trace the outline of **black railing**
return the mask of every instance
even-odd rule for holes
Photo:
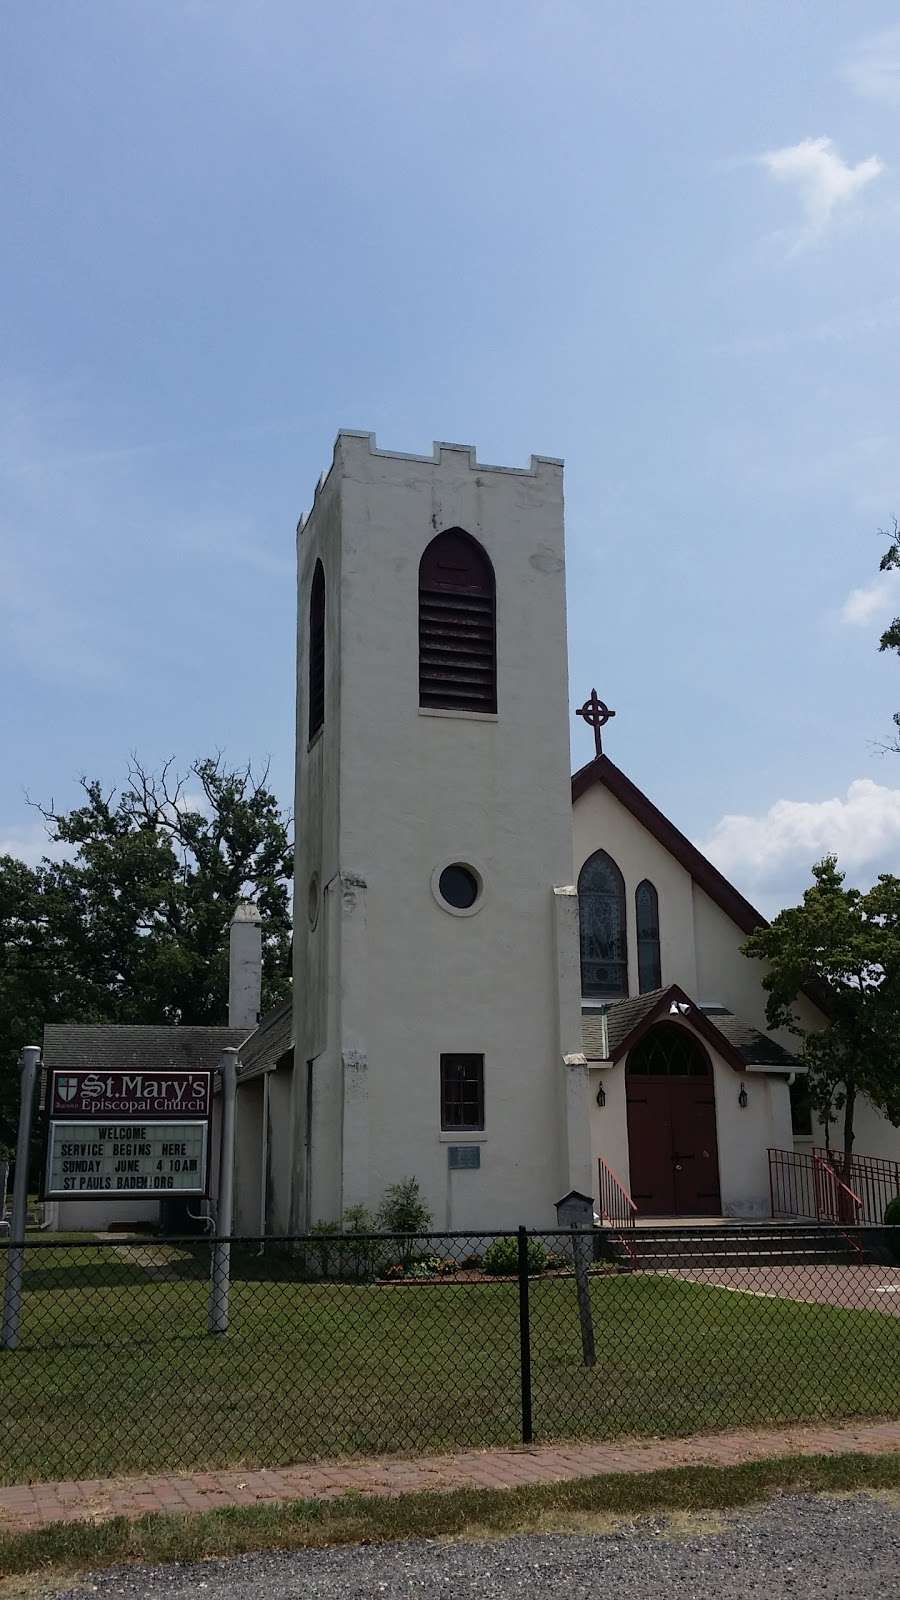
[[[30,1239],[24,1248],[19,1344],[0,1353],[0,1474],[8,1482],[237,1465],[279,1465],[322,1457],[634,1434],[664,1435],[775,1422],[900,1413],[900,1230],[807,1227],[601,1228],[580,1236],[567,1232],[409,1236],[330,1234],[231,1241],[227,1334],[210,1333],[210,1239]],[[0,1240],[0,1278],[20,1259]]]

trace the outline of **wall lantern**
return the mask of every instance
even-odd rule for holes
[[[596,1102],[599,1108],[603,1108],[606,1103],[606,1093],[602,1081],[598,1088],[596,1096]]]
[[[745,1086],[742,1082],[738,1097],[738,1102],[741,1109],[746,1109],[748,1102],[748,1094]]]

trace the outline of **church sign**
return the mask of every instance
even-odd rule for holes
[[[208,1071],[121,1072],[104,1070],[98,1071],[54,1070],[51,1075],[43,1198],[141,1198],[151,1195],[204,1196],[207,1192],[208,1164],[208,1131],[212,1097],[212,1074]]]

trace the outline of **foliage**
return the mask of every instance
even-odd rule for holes
[[[518,1273],[518,1238],[506,1236],[493,1241],[484,1252],[482,1263],[484,1271],[492,1275],[512,1275]],[[538,1239],[529,1236],[527,1243],[527,1270],[530,1275],[538,1274],[546,1268],[548,1261],[548,1252],[546,1246]]]
[[[414,1177],[409,1177],[387,1188],[377,1214],[377,1221],[380,1229],[388,1233],[416,1235],[428,1233],[432,1222],[432,1213],[422,1198],[418,1180]]]
[[[14,1144],[18,1097],[16,1063],[23,1043],[40,1043],[45,1022],[71,1022],[224,1024],[227,1020],[228,926],[238,900],[252,897],[263,920],[263,1009],[268,1009],[289,993],[290,925],[288,891],[293,866],[287,826],[263,773],[257,780],[249,768],[233,770],[218,756],[199,760],[180,777],[169,762],[155,775],[132,758],[122,790],[107,792],[97,779],[82,778],[83,804],[67,812],[40,806],[50,840],[64,850],[63,860],[45,858],[34,868],[10,856],[0,857],[0,1143]]]
[[[801,1041],[812,1103],[827,1129],[842,1112],[844,1150],[848,1165],[854,1138],[854,1114],[857,1097],[863,1092],[894,1125],[900,1125],[900,878],[883,873],[868,892],[846,887],[835,856],[827,856],[813,868],[813,885],[805,891],[801,905],[783,910],[769,925],[756,929],[742,948],[745,955],[768,964],[762,984],[768,993],[767,1016],[769,1027],[790,1029]],[[823,1029],[806,1028],[797,1016],[795,1005],[802,990],[821,996],[829,1018]]]
[[[884,1213],[884,1224],[891,1226],[900,1226],[900,1195],[897,1195],[894,1199],[889,1202]]]

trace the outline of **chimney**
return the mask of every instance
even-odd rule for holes
[[[239,901],[230,924],[229,963],[228,1026],[234,1028],[245,1027],[249,1032],[256,1027],[260,1017],[262,962],[262,926],[258,907],[251,901]]]

